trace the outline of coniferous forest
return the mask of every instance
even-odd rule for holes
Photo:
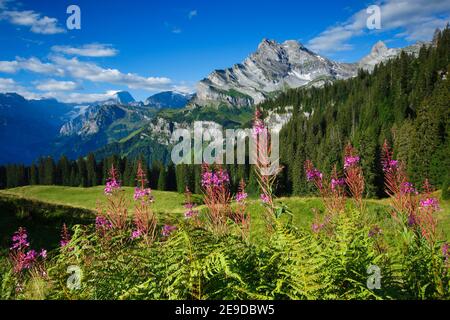
[[[408,173],[413,183],[419,185],[427,177],[434,186],[448,185],[450,165],[450,145],[449,141],[450,129],[450,29],[435,32],[432,46],[423,46],[417,58],[403,52],[398,58],[376,66],[372,74],[360,70],[357,77],[349,80],[339,81],[321,88],[290,90],[273,100],[265,102],[261,107],[265,109],[269,109],[293,107],[293,119],[282,129],[280,141],[280,156],[283,164],[287,170],[279,183],[284,193],[298,195],[308,193],[309,188],[304,175],[303,164],[307,158],[312,160],[321,168],[327,168],[333,165],[342,166],[342,152],[349,141],[359,148],[362,156],[362,164],[366,181],[366,197],[383,197],[382,169],[380,165],[381,147],[386,138],[396,148],[396,157],[406,163]]]

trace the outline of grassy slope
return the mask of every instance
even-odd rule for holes
[[[0,191],[0,194],[4,193],[55,204],[61,204],[95,210],[97,202],[104,199],[102,186],[90,188],[79,188],[52,186],[28,186],[18,188]],[[309,227],[314,216],[313,211],[315,209],[322,211],[323,207],[319,198],[306,198],[292,197],[277,199],[287,205],[294,215],[293,220],[295,225],[305,227]],[[181,217],[184,211],[183,205],[184,199],[184,195],[173,192],[166,192],[154,190],[153,194],[155,198],[154,209],[162,219]],[[367,200],[367,207],[372,216],[375,218],[377,223],[389,220],[388,200]],[[442,209],[439,213],[440,227],[445,234],[448,240],[450,237],[450,201],[441,201],[441,205]],[[250,200],[249,210],[252,216],[252,220],[255,231],[262,229],[264,224],[261,215],[263,209],[258,200]],[[132,199],[133,188],[124,188],[128,199]],[[133,204],[130,200],[130,209]]]

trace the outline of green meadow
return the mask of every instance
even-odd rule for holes
[[[52,206],[62,206],[61,213],[55,215],[47,214],[44,218],[40,212],[31,216],[27,212],[27,207],[23,208],[19,204],[19,209],[15,208],[13,212],[5,212],[6,208],[1,208],[2,214],[0,218],[2,235],[2,246],[6,247],[8,239],[21,223],[26,226],[35,239],[42,239],[39,244],[46,245],[50,242],[57,242],[60,228],[62,223],[66,223],[70,226],[79,223],[90,223],[89,220],[77,220],[70,216],[72,209],[86,209],[90,214],[93,221],[96,209],[105,199],[102,186],[87,188],[52,186],[28,186],[0,191],[0,199],[6,199],[13,202],[21,199],[30,201],[31,205],[30,212],[38,204],[50,206],[45,211],[59,211]],[[310,228],[316,212],[319,215],[323,213],[324,209],[321,199],[313,197],[285,197],[276,199],[289,208],[291,215],[287,215],[282,219],[287,220],[291,219],[294,226],[298,228]],[[183,206],[185,199],[183,194],[172,192],[153,190],[154,202],[151,206],[161,222],[174,223],[179,219],[183,219],[183,215],[185,210]],[[391,227],[392,221],[389,206],[387,199],[378,200],[370,199],[365,201],[371,222],[388,231]],[[264,222],[262,218],[263,207],[258,199],[249,199],[248,211],[251,215],[251,235],[257,238],[264,235]],[[450,201],[441,201],[441,210],[438,214],[439,228],[445,238],[450,239]],[[133,188],[125,187],[123,189],[129,202],[130,215],[133,209]],[[201,195],[193,195],[193,201],[199,204],[198,209],[203,211],[205,207],[201,205],[202,199]]]

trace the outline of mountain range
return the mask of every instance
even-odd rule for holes
[[[281,43],[271,40],[263,39],[256,51],[242,62],[224,70],[215,70],[209,76],[198,83],[196,94],[188,94],[171,91],[158,93],[148,98],[143,102],[135,100],[128,91],[117,91],[111,98],[87,105],[65,104],[52,99],[40,100],[27,100],[15,93],[0,94],[0,141],[2,148],[0,155],[0,163],[17,162],[30,163],[40,156],[50,155],[57,157],[64,154],[72,158],[85,155],[90,152],[96,152],[100,157],[119,152],[123,154],[134,155],[138,152],[145,152],[150,159],[167,156],[161,150],[169,148],[168,137],[173,128],[187,127],[189,123],[199,120],[220,124],[229,127],[245,126],[250,123],[254,105],[273,97],[290,88],[322,86],[335,80],[351,78],[357,75],[358,69],[373,70],[375,65],[399,55],[402,50],[415,54],[419,51],[421,43],[402,49],[389,49],[383,42],[378,42],[367,56],[355,63],[343,63],[330,60],[311,51],[297,41],[290,40]],[[282,117],[284,124],[290,117]]]

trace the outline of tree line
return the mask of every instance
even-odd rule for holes
[[[96,160],[94,154],[90,153],[87,157],[80,157],[76,160],[71,160],[63,155],[57,162],[51,157],[42,157],[35,163],[29,166],[18,164],[12,164],[0,167],[0,189],[32,185],[55,185],[77,187],[91,187],[105,184],[109,170],[113,164],[119,173],[122,186],[136,186],[136,174],[138,162],[142,163],[148,178],[148,185],[153,189],[165,191],[173,191],[184,192],[187,186],[193,193],[201,194],[201,165],[187,164],[176,165],[172,163],[165,165],[157,160],[148,165],[143,154],[136,158],[122,157],[118,155],[107,157],[100,161]],[[233,191],[237,190],[241,179],[249,181],[248,192],[256,193],[258,189],[256,177],[250,165],[227,165],[227,170],[230,176],[230,186]]]

